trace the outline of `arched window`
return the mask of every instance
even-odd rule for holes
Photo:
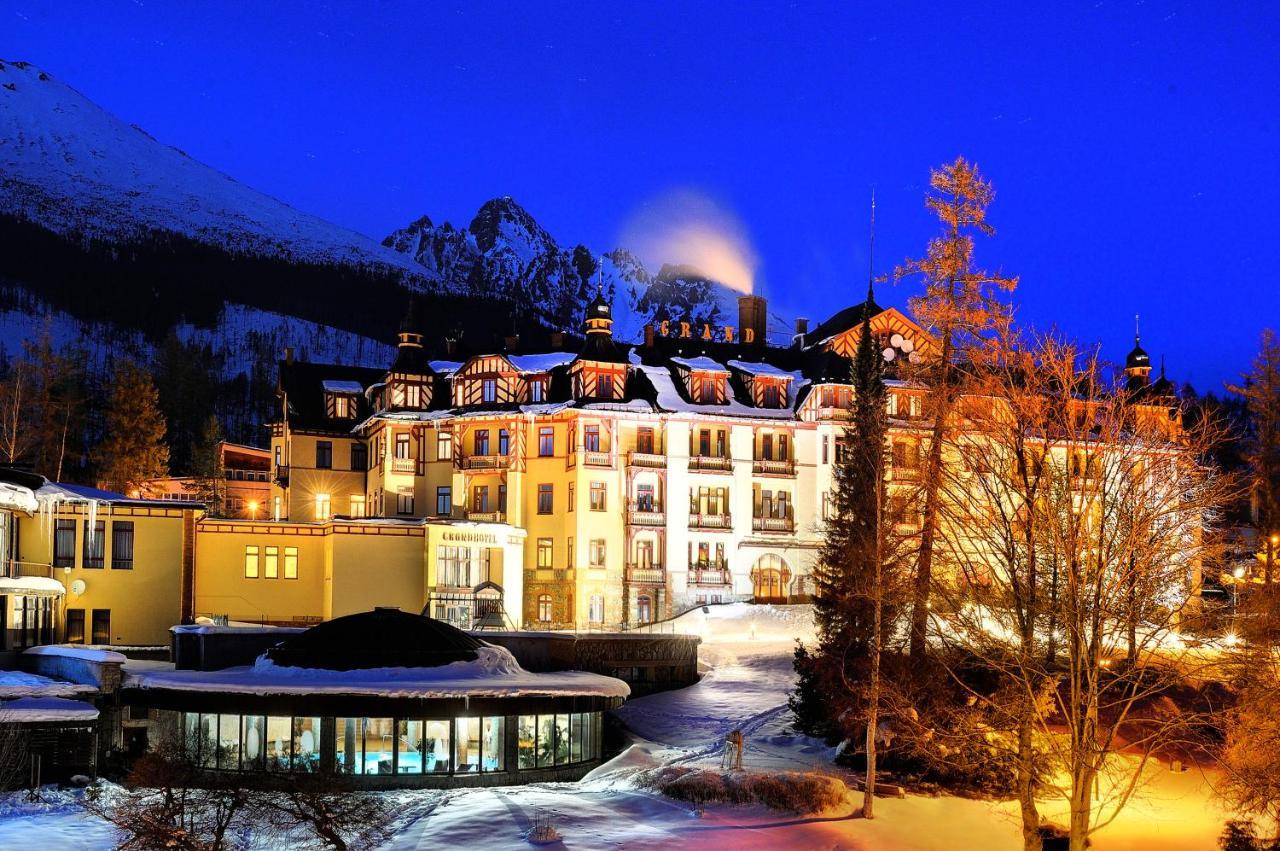
[[[774,554],[764,554],[756,561],[750,574],[753,585],[753,594],[756,602],[787,602],[787,590],[791,577],[788,565],[781,557]]]
[[[552,621],[552,599],[550,594],[540,594],[537,599],[537,617],[539,621],[548,622]]]

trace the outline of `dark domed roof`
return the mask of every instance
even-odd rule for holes
[[[609,304],[605,299],[601,290],[598,289],[595,297],[588,305],[586,311],[586,319],[589,320],[594,318],[611,319],[611,309]]]
[[[1128,355],[1126,359],[1126,368],[1150,368],[1150,357],[1135,340],[1135,347]]]
[[[396,667],[435,667],[459,661],[473,661],[478,657],[477,650],[485,644],[449,624],[425,616],[388,608],[379,608],[372,611],[345,616],[320,624],[283,642],[267,651],[268,659],[280,666],[344,670]]]

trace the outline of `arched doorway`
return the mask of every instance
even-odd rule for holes
[[[791,573],[787,564],[781,557],[774,554],[764,554],[757,560],[751,571],[754,601],[761,603],[787,603],[787,590],[791,577]]]

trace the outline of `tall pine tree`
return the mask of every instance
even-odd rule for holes
[[[166,422],[160,409],[157,390],[148,371],[137,364],[129,361],[120,361],[114,372],[110,396],[110,406],[106,413],[104,437],[93,453],[99,472],[98,477],[103,486],[129,494],[140,491],[148,480],[166,476],[168,472],[169,449],[165,442]]]
[[[887,431],[886,400],[882,359],[870,328],[873,293],[870,285],[851,377],[854,393],[850,420],[845,429],[843,443],[838,442],[833,472],[832,516],[827,520],[824,544],[815,571],[814,609],[818,640],[813,652],[801,646],[796,650],[797,689],[790,702],[799,728],[816,735],[853,739],[861,726],[868,743],[868,779],[873,778],[875,713],[878,696],[880,638],[882,634],[883,567],[884,463]],[[869,816],[873,787],[864,801],[864,812]]]

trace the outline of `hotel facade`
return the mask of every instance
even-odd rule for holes
[[[66,487],[31,510],[7,513],[8,647],[52,641],[167,646],[170,626],[200,619],[304,626],[385,606],[428,614],[462,629],[615,630],[658,621],[699,605],[728,601],[801,602],[809,599],[851,400],[850,361],[865,314],[885,359],[898,364],[934,356],[936,342],[903,312],[870,304],[844,309],[810,332],[801,320],[790,346],[766,344],[764,299],[743,296],[737,326],[700,326],[657,320],[634,346],[613,340],[609,305],[599,296],[589,306],[580,338],[522,341],[513,337],[477,347],[446,339],[431,351],[411,308],[401,325],[395,361],[387,370],[300,362],[287,353],[279,368],[279,413],[270,425],[269,480],[251,516],[216,517],[180,499],[147,500]],[[923,415],[924,388],[890,379],[888,477],[896,520],[907,535],[919,524],[918,487],[930,423]],[[1150,415],[1176,425],[1165,378],[1150,384],[1150,359],[1136,347],[1126,363],[1130,389],[1141,387]],[[1199,590],[1199,566],[1188,565],[1187,592]]]

